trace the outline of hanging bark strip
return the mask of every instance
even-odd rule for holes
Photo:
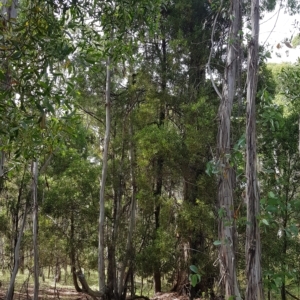
[[[232,20],[229,33],[228,42],[227,58],[222,92],[218,115],[219,119],[219,123],[217,143],[217,149],[218,161],[220,165],[220,171],[218,181],[219,224],[218,235],[221,242],[219,250],[220,271],[225,289],[225,294],[226,298],[233,296],[237,299],[241,299],[237,280],[235,250],[235,228],[233,195],[234,171],[230,164],[230,159],[231,151],[230,147],[231,143],[231,117],[233,102],[235,91],[239,44],[238,33],[240,29],[240,20],[241,8],[240,1],[231,1],[230,15],[232,16]]]
[[[246,164],[246,173],[247,183],[246,190],[247,212],[246,245],[245,251],[246,257],[246,277],[247,281],[246,294],[246,300],[261,300],[263,297],[261,267],[261,251],[260,234],[258,220],[260,209],[260,203],[257,177],[256,162],[256,124],[255,101],[257,89],[258,69],[258,48],[259,26],[259,0],[252,0],[251,5],[251,21],[252,31],[248,54],[247,85],[247,109],[246,132],[246,153],[247,157]]]

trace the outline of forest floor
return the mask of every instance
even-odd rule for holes
[[[47,289],[40,289],[40,293],[39,298],[42,299],[47,299],[70,300],[88,300],[93,298],[83,293],[77,293],[74,289],[66,288],[61,287],[56,289],[50,287]],[[176,293],[159,293],[150,298],[152,300],[187,300],[190,298],[187,296],[180,296]],[[16,300],[25,300],[33,298],[33,288],[29,287],[26,291],[21,290],[20,292],[15,291],[14,298]],[[4,300],[5,298],[6,290],[0,288],[0,300]],[[139,298],[142,299],[144,298]]]

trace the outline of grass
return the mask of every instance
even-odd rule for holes
[[[49,289],[55,291],[54,289],[63,290],[75,291],[72,276],[70,270],[69,266],[66,273],[64,269],[61,270],[61,281],[55,284],[54,280],[54,276],[51,272],[48,278],[48,269],[44,271],[44,282],[42,277],[39,278],[40,290],[40,294],[44,296],[45,290],[49,291]],[[15,292],[20,293],[27,294],[28,290],[32,290],[34,282],[33,275],[27,270],[25,270],[24,273],[18,272],[15,283]],[[153,285],[151,280],[143,279],[143,287],[141,278],[135,278],[135,286],[137,295],[141,295],[141,288],[144,295],[150,298],[153,296]],[[85,274],[86,279],[90,287],[94,290],[98,290],[98,273],[95,271],[91,271]],[[0,270],[0,280],[2,284],[1,291],[5,294],[9,286],[10,274],[7,270],[4,272]],[[163,280],[163,286],[166,291],[169,289]]]

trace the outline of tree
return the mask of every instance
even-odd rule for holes
[[[234,97],[236,92],[235,88],[236,84],[237,65],[240,45],[238,34],[241,29],[241,5],[240,1],[232,1],[229,14],[233,16],[229,30],[228,38],[226,67],[225,68],[224,81],[218,115],[219,123],[218,127],[217,148],[217,160],[220,167],[218,178],[219,237],[220,243],[219,249],[220,271],[225,288],[225,294],[227,298],[233,296],[241,300],[237,279],[236,262],[235,254],[236,246],[234,212],[233,190],[234,180],[234,170],[230,163],[231,149],[231,117]]]
[[[38,163],[37,161],[33,161],[31,165],[32,181],[32,189],[33,211],[33,242],[34,264],[34,300],[37,300],[39,296],[39,265],[38,244],[38,200],[37,196],[38,172]]]
[[[261,247],[259,223],[258,217],[260,212],[260,202],[258,186],[257,171],[256,128],[256,106],[255,106],[257,87],[258,73],[258,60],[259,16],[259,0],[252,0],[251,5],[251,26],[252,30],[251,34],[251,38],[249,42],[247,77],[247,107],[246,130],[246,192],[247,214],[246,244],[245,248],[246,260],[246,277],[247,281],[246,294],[246,299],[251,300],[253,299],[260,300],[264,298],[262,284],[261,261]]]
[[[104,196],[107,171],[108,155],[110,135],[110,108],[111,104],[110,95],[111,91],[110,87],[111,81],[111,76],[110,69],[111,67],[110,62],[110,58],[107,58],[106,73],[107,71],[106,84],[106,100],[105,104],[106,110],[106,126],[104,142],[104,148],[102,168],[101,187],[100,191],[99,208],[99,261],[98,265],[99,271],[98,269],[99,275],[99,291],[105,294],[105,271],[104,256],[105,248],[104,239],[105,213],[104,215],[105,207]]]

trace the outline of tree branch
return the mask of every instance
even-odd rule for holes
[[[77,106],[84,112],[93,118],[98,121],[103,125],[104,125],[104,122],[95,115],[96,114],[92,112],[87,110],[81,106],[79,105]]]
[[[212,84],[216,92],[220,99],[222,99],[222,96],[219,90],[216,85],[214,80],[212,76],[212,72],[210,66],[211,59],[213,51],[214,43],[214,36],[216,23],[219,15],[219,13],[221,10],[223,2],[223,0],[222,0],[220,4],[220,6],[217,14],[214,20],[211,36],[211,48],[207,64],[208,73],[209,73]]]
[[[293,295],[289,292],[286,290],[284,291],[291,297],[297,300],[300,300],[300,298],[297,297]]]

